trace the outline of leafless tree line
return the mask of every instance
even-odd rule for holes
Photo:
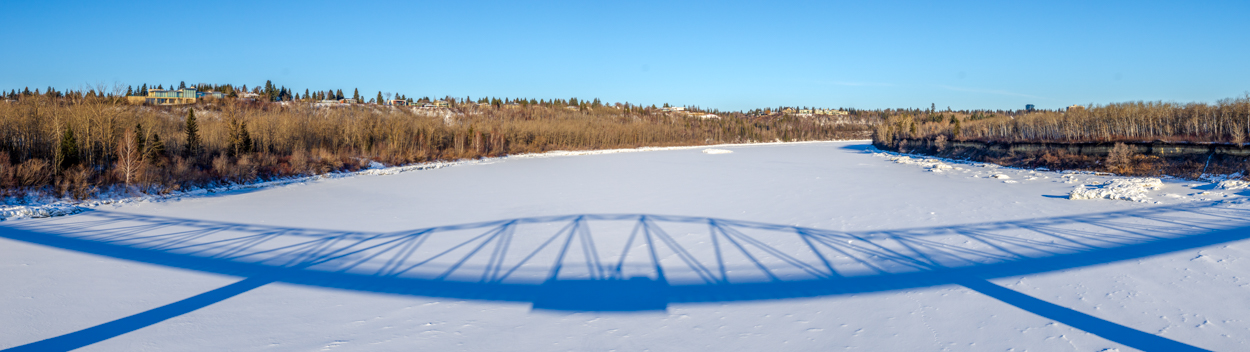
[[[120,188],[143,192],[161,192],[226,183],[358,169],[374,161],[392,165],[439,160],[450,160],[546,151],[773,141],[825,140],[866,137],[868,123],[833,124],[788,116],[750,117],[740,114],[723,114],[721,118],[703,118],[694,114],[666,113],[647,107],[529,105],[503,106],[462,102],[447,108],[429,109],[361,104],[342,107],[320,107],[305,103],[284,104],[228,99],[175,107],[126,104],[115,97],[82,94],[62,97],[30,96],[0,104],[0,184],[7,202],[20,202],[32,192],[85,198],[103,190]],[[188,145],[188,115],[194,115],[196,141]]]

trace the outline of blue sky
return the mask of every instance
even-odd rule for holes
[[[256,85],[269,80],[295,89],[358,89],[369,97],[380,91],[420,96],[564,98],[599,98],[611,102],[688,105],[733,110],[772,106],[883,108],[917,107],[1019,109],[1029,102],[1043,108],[1137,100],[1204,101],[1243,96],[1250,90],[1250,1],[1173,2],[703,2],[631,1],[535,2],[286,2],[180,1],[106,3],[0,0],[0,22],[5,30],[0,60],[0,89],[47,87],[68,88],[99,84],[175,84],[180,81]]]

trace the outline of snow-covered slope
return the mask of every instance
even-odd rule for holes
[[[1247,273],[1244,190],[1166,179],[1157,190],[1143,189],[1134,201],[1068,198],[1076,186],[1114,184],[1115,176],[1023,170],[876,153],[864,141],[717,147],[717,154],[695,148],[534,158],[506,158],[417,171],[323,179],[177,199],[100,206],[76,215],[0,223],[0,273],[10,285],[0,286],[0,349],[37,342],[89,344],[82,350],[768,350],[1129,350],[1146,345],[1232,350],[1250,349]]]

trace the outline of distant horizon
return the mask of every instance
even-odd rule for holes
[[[1145,101],[1213,103],[1250,94],[1250,67],[1241,63],[1250,53],[1250,46],[1240,45],[1250,24],[1239,17],[1250,12],[1250,3],[1234,1],[1194,3],[1142,2],[933,3],[915,2],[837,3],[681,3],[659,2],[603,3],[557,2],[522,4],[480,2],[421,4],[386,2],[368,4],[215,2],[211,3],[64,3],[54,2],[8,2],[0,20],[24,34],[9,36],[0,58],[0,88],[74,89],[85,85],[154,82],[164,85],[191,78],[197,81],[254,85],[270,81],[300,90],[357,89],[369,97],[379,91],[412,96],[582,98],[646,105],[668,104],[734,111],[781,106],[842,107],[868,110],[910,108],[1017,110],[1029,104],[1048,111],[1076,105]]]
[[[623,101],[612,101],[597,97],[512,97],[478,96],[468,95],[475,100],[479,98],[519,99],[549,101],[555,99],[567,100],[571,98],[582,100],[601,100],[604,104],[627,103],[639,106],[652,106],[661,107],[666,104],[676,107],[695,107],[708,111],[717,110],[723,112],[744,112],[759,109],[791,107],[796,108],[802,107],[820,109],[861,110],[869,111],[882,110],[925,110],[931,107],[888,107],[864,108],[849,106],[787,105],[764,106],[742,109],[730,110],[713,107],[676,103],[667,101],[656,104],[646,104]],[[1250,91],[1238,96],[1233,96],[1207,101],[1143,100],[1132,100],[1078,104],[1052,108],[1038,107],[1034,104],[1026,103],[1025,105],[1034,105],[1035,110],[1063,111],[1073,105],[1086,106],[1104,106],[1110,104],[1140,102],[1189,103],[1217,104],[1220,100],[1229,99],[1250,98]],[[49,86],[38,88],[27,87],[0,89],[0,97],[13,91],[21,93],[26,89],[36,92],[44,93],[50,87],[60,92],[67,91],[87,92],[102,86],[110,89],[103,94],[112,94],[115,84],[86,84],[71,88],[62,88]],[[441,100],[449,97],[457,99],[466,98],[447,95],[410,96],[402,92],[373,92],[361,91],[361,95],[366,101],[376,94],[400,94],[415,101],[422,99]],[[960,109],[931,105],[936,107],[936,111],[1005,111],[1016,111],[1025,110],[1026,106],[1014,108],[966,108]],[[198,82],[185,84],[190,88],[199,85],[225,86],[233,83],[219,83]],[[137,92],[142,88],[143,83],[138,85],[128,84],[121,84],[121,95],[125,94],[125,89],[132,88]],[[283,86],[279,83],[273,84],[302,95],[301,89]],[[239,85],[240,88],[246,86],[249,91],[257,87],[263,87],[264,83],[254,85]],[[148,85],[147,89],[156,89],[165,85],[159,83],[154,86]],[[178,89],[174,84],[162,89]],[[334,88],[335,90],[342,89],[349,95],[346,91],[355,89]],[[307,89],[312,92],[319,91]],[[180,84],[187,81],[179,81]]]

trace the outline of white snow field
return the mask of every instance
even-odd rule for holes
[[[1010,350],[1015,351],[1250,350],[1250,209],[1244,188],[1173,179],[1129,181],[1110,175],[1037,171],[879,153],[862,141],[757,145],[740,145],[540,158],[516,157],[408,172],[335,178],[171,200],[99,206],[70,216],[4,221],[0,230],[0,349],[110,351],[201,350],[260,351],[653,351]],[[1105,189],[1102,193],[1068,199],[1075,189]]]

